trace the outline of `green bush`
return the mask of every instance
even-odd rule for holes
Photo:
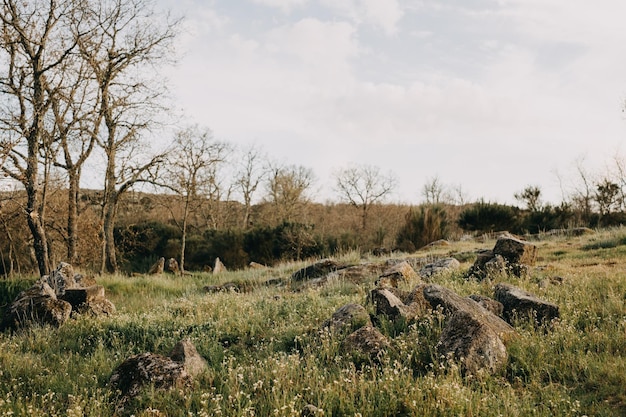
[[[459,217],[458,222],[459,227],[467,231],[487,232],[500,231],[520,232],[520,227],[519,214],[520,210],[515,207],[481,201],[462,211]]]
[[[417,209],[411,208],[405,218],[405,223],[398,233],[396,240],[397,249],[407,252],[411,252],[432,242],[445,238],[448,232],[448,227],[447,214],[442,206],[425,205]]]

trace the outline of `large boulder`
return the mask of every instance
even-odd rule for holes
[[[176,259],[172,258],[169,258],[165,266],[165,270],[170,273],[175,274],[180,274],[180,270],[179,265]]]
[[[503,305],[503,315],[507,321],[512,322],[516,319],[521,319],[532,318],[539,324],[547,323],[559,317],[559,307],[554,304],[540,299],[534,295],[526,291],[512,285],[504,283],[500,283],[495,286],[494,298]]]
[[[333,314],[330,319],[326,321],[323,325],[324,328],[329,328],[332,334],[350,333],[364,326],[371,325],[370,317],[367,311],[362,305],[351,303],[338,308]]]
[[[64,262],[60,262],[56,269],[49,275],[42,277],[40,281],[46,282],[54,291],[57,296],[61,296],[65,293],[66,289],[78,287],[78,285],[74,277],[74,271],[72,265]]]
[[[148,272],[149,275],[159,275],[163,273],[164,272],[165,262],[165,258],[161,257],[152,265]]]
[[[93,285],[88,287],[67,289],[60,299],[64,300],[71,304],[73,313],[82,314],[87,314],[95,317],[104,315],[108,316],[114,314],[116,309],[112,302],[106,299],[104,287],[97,285]]]
[[[453,258],[445,258],[436,261],[432,263],[426,265],[420,269],[418,273],[421,277],[426,279],[431,277],[445,272],[452,271],[456,270],[460,268],[460,263],[457,259]]]
[[[500,255],[505,259],[508,264],[522,264],[530,266],[535,265],[537,257],[537,248],[534,244],[509,236],[507,237],[502,237],[498,239],[493,249],[494,255]]]
[[[465,298],[460,296],[453,291],[440,285],[431,284],[424,287],[423,291],[425,299],[430,302],[432,308],[441,307],[446,315],[450,317],[456,313],[460,312],[464,312],[469,314],[480,320],[490,327],[494,332],[506,342],[511,337],[515,334],[515,330],[506,322],[501,318],[480,306],[477,302],[469,298]]]
[[[503,313],[503,306],[500,302],[488,297],[481,295],[473,294],[468,297],[479,304],[479,305],[497,316],[501,317]]]
[[[171,352],[170,351],[169,357],[176,362],[181,363],[186,371],[194,378],[209,368],[206,361],[198,352],[194,344],[188,339],[184,339],[176,344]]]
[[[450,317],[441,335],[437,348],[439,353],[460,363],[463,373],[476,374],[483,372],[494,373],[504,368],[506,364],[508,356],[506,349],[501,339],[484,316],[478,316],[467,311],[459,310]]]
[[[69,319],[72,308],[68,302],[58,299],[55,292],[44,279],[36,283],[30,288],[19,293],[15,300],[11,303],[5,312],[3,319],[0,325],[0,330],[11,329],[16,329],[22,327],[27,327],[34,324],[41,325],[50,325],[55,327],[59,327]]]

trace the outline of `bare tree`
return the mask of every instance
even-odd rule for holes
[[[452,200],[451,193],[447,189],[447,187],[443,184],[438,176],[433,177],[429,178],[428,177],[422,189],[422,195],[424,198],[426,204],[434,205],[438,205],[444,203],[450,203]]]
[[[215,182],[217,167],[224,162],[229,145],[221,142],[215,141],[210,130],[195,126],[177,132],[172,149],[167,158],[166,171],[167,187],[175,192],[178,197],[177,205],[182,205],[182,213],[179,219],[171,210],[174,221],[181,231],[180,271],[184,273],[186,240],[190,214],[199,209],[205,203],[211,188]]]
[[[244,150],[238,164],[238,168],[235,177],[235,186],[238,190],[244,204],[244,212],[242,220],[242,227],[244,230],[249,228],[250,220],[252,204],[252,199],[258,188],[268,172],[267,168],[262,165],[265,158],[260,149],[255,146],[251,146]]]
[[[141,136],[155,124],[157,115],[162,114],[165,84],[155,78],[160,65],[167,63],[171,53],[170,47],[176,33],[177,22],[172,22],[155,13],[151,2],[140,0],[111,0],[100,2],[89,2],[84,16],[95,29],[87,36],[81,37],[78,45],[82,57],[89,64],[98,89],[99,104],[98,111],[102,125],[93,126],[93,133],[99,146],[104,152],[106,163],[101,217],[103,242],[101,271],[114,272],[118,269],[113,231],[115,224],[119,199],[126,191],[139,182],[150,181],[156,167],[163,159],[163,155],[153,155],[139,160],[138,156],[148,150],[142,146]]]
[[[393,173],[381,174],[379,167],[368,165],[356,165],[347,168],[341,169],[334,174],[336,190],[342,200],[347,202],[361,211],[361,224],[362,230],[365,230],[367,225],[367,215],[372,205],[381,201],[392,192],[396,184],[396,179]]]
[[[311,169],[301,166],[292,165],[290,166],[274,166],[269,168],[269,174],[266,185],[267,191],[267,198],[271,204],[275,206],[275,213],[279,222],[291,222],[300,217],[302,207],[306,205],[308,201],[306,195],[314,180],[314,176]]]
[[[0,91],[2,98],[0,109],[0,127],[2,134],[0,141],[0,152],[6,159],[2,166],[3,173],[21,183],[26,192],[27,200],[25,211],[27,222],[33,238],[33,247],[40,275],[44,275],[50,272],[50,262],[45,225],[45,196],[40,177],[40,167],[43,155],[45,160],[43,164],[47,171],[51,164],[50,145],[54,128],[48,117],[51,106],[56,99],[63,81],[59,69],[74,50],[76,45],[74,34],[67,29],[67,18],[73,15],[76,4],[73,0],[28,2],[12,0],[2,0],[0,4],[0,62]]]

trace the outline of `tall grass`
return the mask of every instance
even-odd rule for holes
[[[371,281],[361,285],[336,279],[318,288],[271,287],[264,284],[270,278],[286,279],[304,263],[282,265],[272,269],[228,272],[218,275],[136,277],[104,276],[98,279],[119,311],[111,318],[75,318],[58,329],[39,327],[0,335],[0,415],[106,416],[115,414],[115,401],[106,384],[114,368],[130,355],[147,351],[165,354],[181,339],[189,336],[210,367],[195,380],[192,390],[155,391],[149,388],[132,401],[127,413],[139,416],[298,416],[305,404],[312,403],[329,416],[609,416],[626,415],[626,279],[622,276],[626,263],[621,244],[608,248],[588,248],[594,242],[621,238],[612,231],[605,236],[554,238],[537,242],[540,258],[539,266],[526,278],[502,277],[490,282],[466,281],[462,271],[433,277],[433,282],[449,287],[462,295],[479,294],[492,295],[497,280],[506,280],[560,306],[561,320],[549,331],[519,322],[519,336],[508,344],[509,360],[505,369],[497,375],[463,376],[456,366],[437,356],[435,347],[446,318],[436,311],[409,325],[380,319],[380,330],[391,339],[391,347],[379,364],[357,360],[341,349],[341,338],[333,337],[321,326],[337,308],[349,302],[361,303],[373,312],[366,301]],[[230,281],[250,282],[251,293],[205,293],[202,287]],[[456,243],[437,252],[440,256],[493,247],[493,241],[482,243]],[[562,285],[549,284],[549,278],[557,275],[565,278]],[[350,254],[345,263],[359,262],[355,254]]]

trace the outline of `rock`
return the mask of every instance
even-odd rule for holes
[[[184,339],[176,344],[172,351],[170,352],[169,357],[176,362],[183,364],[184,369],[194,378],[209,368],[206,361],[198,352],[194,344],[188,339]]]
[[[411,306],[405,305],[400,298],[396,297],[392,292],[384,288],[379,288],[371,291],[370,297],[376,309],[376,315],[384,315],[393,320],[400,318],[410,321],[414,320],[420,312],[419,305]]]
[[[494,298],[504,305],[503,315],[507,321],[512,322],[516,319],[521,319],[533,317],[537,324],[545,324],[559,317],[559,306],[540,299],[534,295],[512,285],[504,283],[501,283],[495,286]]]
[[[175,274],[180,274],[180,270],[178,262],[173,258],[169,258],[166,265],[165,270],[168,272]]]
[[[505,367],[508,357],[506,349],[501,339],[488,322],[482,316],[478,316],[467,311],[459,310],[450,317],[440,337],[437,349],[440,354],[452,358],[460,363],[464,373],[477,374],[484,371],[491,373],[497,372]]]
[[[391,254],[391,250],[387,248],[383,247],[379,247],[372,249],[372,255],[376,257],[380,257],[389,255]]]
[[[319,416],[323,415],[323,411],[317,407],[311,404],[306,404],[301,411],[300,416],[301,417],[313,417],[319,415]]]
[[[313,279],[322,277],[332,272],[345,268],[345,266],[341,265],[337,262],[333,260],[329,259],[324,259],[313,264],[301,269],[297,271],[292,274],[291,279],[295,281],[301,281]]]
[[[147,385],[151,385],[157,389],[162,389],[181,388],[187,386],[191,383],[192,377],[185,369],[184,364],[176,361],[168,357],[148,352],[133,356],[125,360],[115,369],[109,381],[111,388],[118,391],[121,395],[122,399],[128,399],[136,396],[140,393],[142,388]]]
[[[426,265],[419,270],[418,274],[423,278],[429,278],[435,275],[446,272],[456,270],[460,268],[460,263],[457,259],[453,258],[444,258],[432,263]]]
[[[53,272],[48,276],[41,277],[41,280],[46,282],[54,291],[57,296],[60,296],[64,294],[66,289],[77,287],[77,283],[74,277],[74,271],[72,265],[61,261]]]
[[[19,293],[15,300],[10,304],[5,313],[1,324],[0,325],[1,330],[10,329],[16,329],[22,327],[27,327],[34,324],[39,325],[50,325],[55,327],[59,327],[69,319],[72,307],[68,302],[57,299],[55,292],[46,281],[39,281],[30,288]]]
[[[429,249],[437,247],[443,247],[450,246],[450,242],[444,239],[439,239],[428,244],[419,250],[425,249]]]
[[[375,283],[380,287],[397,287],[399,282],[406,282],[417,279],[418,275],[408,262],[404,261],[393,265],[383,272]]]
[[[95,300],[87,303],[78,305],[75,309],[74,307],[72,311],[82,315],[89,315],[93,317],[108,316],[113,315],[116,311],[114,304],[109,300],[105,298]]]
[[[341,307],[334,312],[330,319],[326,321],[323,325],[324,328],[329,328],[332,334],[350,333],[361,327],[372,324],[367,310],[362,305],[352,303],[351,304],[347,304]]]
[[[385,336],[380,333],[377,329],[369,325],[360,328],[348,336],[342,343],[342,349],[344,353],[352,354],[355,357],[359,359],[367,359],[377,363],[379,363],[383,356],[389,348],[389,342]]]
[[[162,274],[164,271],[165,261],[165,257],[161,257],[156,263],[152,265],[148,272],[148,275],[155,275]]]
[[[91,276],[85,276],[81,274],[75,274],[74,277],[74,281],[75,279],[78,288],[84,288],[92,286],[97,285],[96,279]]]
[[[432,308],[442,307],[446,315],[451,316],[460,311],[468,313],[479,318],[490,326],[503,341],[506,341],[515,334],[515,330],[506,322],[501,318],[480,306],[477,302],[471,299],[462,297],[451,290],[438,285],[431,284],[424,287],[423,291],[425,299],[431,304]]]
[[[476,302],[482,307],[494,314],[501,317],[503,312],[503,304],[491,298],[481,295],[474,294],[467,297]]]
[[[228,271],[227,270],[227,269],[223,263],[221,261],[219,257],[218,256],[215,260],[214,266],[213,269],[213,274],[217,274]]]
[[[427,311],[432,308],[430,302],[425,298],[423,289],[429,284],[422,283],[419,284],[410,292],[404,297],[402,299],[405,304],[414,308],[418,308],[422,311]]]
[[[103,286],[95,285],[90,287],[84,288],[75,288],[66,290],[65,294],[62,296],[60,298],[68,302],[75,308],[82,304],[91,302],[96,300],[105,298],[105,290]]]
[[[537,253],[537,247],[533,244],[511,237],[502,237],[497,240],[493,250],[494,255],[500,255],[505,259],[508,264],[522,264],[532,266],[536,263]]]
[[[250,262],[249,267],[252,269],[264,269],[268,267],[266,266],[256,262]]]
[[[223,291],[223,289],[221,286],[215,285],[208,285],[203,287],[204,291],[208,293],[215,293]]]
[[[374,280],[383,270],[383,265],[376,263],[366,263],[364,264],[356,265],[343,268],[331,273],[341,279],[357,284],[362,284],[371,280]]]

